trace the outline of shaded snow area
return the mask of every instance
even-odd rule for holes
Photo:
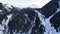
[[[0,34],[60,34],[60,1],[56,0],[53,0],[51,1],[43,7],[41,8],[37,8],[27,7],[23,7],[25,8],[18,7],[11,5],[0,3]],[[52,5],[51,6],[51,4],[52,4]],[[49,11],[50,11],[50,12],[49,13]]]

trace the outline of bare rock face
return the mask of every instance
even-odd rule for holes
[[[51,0],[50,2],[45,5],[45,6],[41,8],[41,12],[44,16],[45,15],[46,18],[50,17],[52,14],[56,12],[58,7],[59,7],[58,0]]]
[[[2,20],[7,18],[6,15],[5,11],[6,11],[3,6],[1,2],[0,4],[0,25],[2,22]]]
[[[38,29],[39,31],[36,32],[36,34],[39,32],[40,33],[44,31],[43,29],[44,28],[43,25],[40,24],[40,21],[36,12],[33,10],[29,8],[21,9],[19,13],[16,13],[12,16],[12,20],[11,21],[9,21],[8,26],[9,26],[9,31],[12,33],[13,30],[17,30],[17,33],[19,31],[22,30],[20,33],[23,33],[23,32],[28,32],[32,26],[33,24],[37,24],[32,28],[32,33],[31,34],[33,34],[33,31]],[[35,21],[35,23],[33,23]],[[39,25],[41,25],[40,27]],[[36,17],[36,20],[35,20]],[[33,30],[33,29],[35,29]],[[38,26],[39,26],[39,27]],[[35,28],[36,28],[36,29]],[[42,30],[43,30],[43,31]]]
[[[35,12],[32,10],[30,10],[22,9],[20,12],[16,13],[12,16],[12,20],[10,21],[9,21],[8,25],[10,30],[18,30],[16,31],[20,30],[25,31],[29,30],[29,29],[31,25],[32,21],[34,21],[34,17],[36,17],[37,16]]]
[[[40,18],[39,20],[38,16],[35,22],[36,23],[32,30],[32,33],[30,34],[44,34],[45,30],[45,28],[41,23]]]
[[[0,10],[3,9],[2,3],[0,3]]]
[[[60,26],[60,12],[59,12],[53,16],[50,20],[50,21],[56,30],[56,31],[60,30],[58,29]]]

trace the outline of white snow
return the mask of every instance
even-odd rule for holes
[[[0,2],[1,2],[5,4],[9,4],[14,6],[18,6],[22,8],[23,6],[23,8],[26,7],[38,8],[40,8],[47,4],[49,1],[52,1],[50,0],[0,0]]]

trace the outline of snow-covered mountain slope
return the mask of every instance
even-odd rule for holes
[[[0,3],[0,34],[60,34],[60,17],[59,19],[60,15],[60,1],[56,0],[53,0],[48,3],[48,4],[41,8],[33,8],[27,7],[23,8],[19,7],[21,8],[13,6],[12,5],[4,4]]]

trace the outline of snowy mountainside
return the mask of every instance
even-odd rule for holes
[[[0,34],[60,34],[60,17],[59,19],[60,15],[60,4],[58,0],[53,1],[55,0],[53,0],[51,1],[43,7],[41,8],[29,8],[31,7],[21,8],[10,5],[6,4],[8,5],[5,4],[5,5],[1,3],[0,4],[0,31],[1,33]]]

